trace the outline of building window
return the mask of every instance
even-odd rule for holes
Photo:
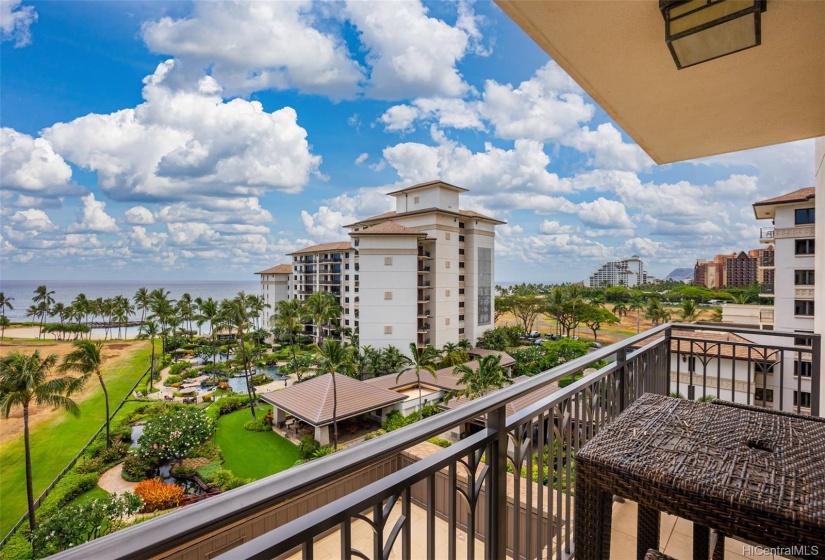
[[[814,270],[795,270],[794,281],[795,285],[814,285]]]
[[[446,291],[445,289],[445,297],[449,297],[451,296],[451,292],[448,288]]]
[[[465,268],[465,262],[461,261],[460,263],[459,261],[459,268],[461,269]]]
[[[478,248],[477,257],[478,282],[477,303],[477,325],[486,325],[491,324],[493,299],[491,287],[493,283],[492,270],[492,250],[489,248]],[[460,307],[463,307],[463,302],[460,302]],[[460,275],[459,280],[465,279]]]
[[[459,222],[459,227],[460,229],[464,229],[465,227],[465,223],[463,222]]]
[[[815,224],[815,208],[806,208],[802,209],[795,209],[795,225]]]
[[[387,266],[392,266],[393,264],[393,257],[389,256],[384,258],[384,265]]]
[[[451,240],[451,233],[449,232],[448,231],[445,235],[445,239],[448,241]]]
[[[460,301],[459,304],[459,308],[463,308],[465,307],[465,303],[464,301]]]
[[[450,261],[446,261],[445,264],[445,268],[449,269],[450,267],[451,269],[451,265]]]
[[[812,338],[804,337],[795,337],[794,340],[794,345],[797,346],[804,346],[808,347],[812,346]]]
[[[445,325],[450,325],[450,317],[445,317]]]
[[[459,288],[459,295],[464,295],[465,293],[465,289],[463,288]]]
[[[810,408],[811,404],[811,396],[810,392],[802,392],[794,391],[793,398],[793,402],[794,406],[798,406],[806,408]]]
[[[392,295],[393,297],[392,291],[385,291],[384,294],[384,300],[391,300],[393,299]]]
[[[815,251],[815,239],[797,239],[795,242],[795,255],[813,255]]]
[[[812,374],[812,363],[805,361],[794,361],[794,376],[798,376],[810,378]]]
[[[463,321],[465,320],[465,316],[463,315],[459,315],[459,321]]]
[[[810,300],[794,300],[794,314],[800,316],[814,316],[814,301]]]
[[[459,249],[459,255],[465,255],[465,249]]]
[[[464,235],[460,235],[459,238],[459,242],[463,242],[465,241],[465,237]]]
[[[764,389],[764,397],[762,388],[755,388],[754,394],[754,398],[756,401],[769,402],[773,402],[773,389]]]

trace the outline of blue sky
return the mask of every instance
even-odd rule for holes
[[[498,282],[558,282],[583,280],[605,260],[639,254],[655,276],[722,252],[758,247],[758,226],[750,205],[754,201],[813,184],[813,143],[805,141],[663,166],[658,166],[539,48],[491,2],[449,2],[31,2],[0,0],[0,236],[0,265],[4,279],[250,279],[253,272],[285,261],[285,254],[302,246],[347,238],[341,225],[391,208],[386,192],[418,182],[439,178],[469,189],[461,205],[508,221],[497,233],[496,278]]]

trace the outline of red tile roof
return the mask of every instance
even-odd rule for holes
[[[289,253],[289,255],[334,251],[344,251],[352,249],[352,244],[348,241],[341,241],[337,242],[316,245],[308,247]]]
[[[274,267],[255,273],[260,275],[267,274],[291,274],[292,270],[292,266],[288,264],[279,264]]]

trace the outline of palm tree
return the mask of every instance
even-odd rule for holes
[[[143,339],[150,339],[151,347],[150,377],[149,384],[149,392],[151,392],[153,388],[153,381],[155,374],[155,346],[154,342],[155,338],[161,335],[161,329],[158,323],[151,319],[140,324],[138,338]]]
[[[699,312],[696,308],[694,300],[689,299],[685,299],[682,303],[682,309],[680,313],[683,321],[687,322],[691,322],[695,321],[698,317]]]
[[[613,307],[613,314],[617,316],[620,320],[623,317],[628,315],[629,311],[627,304],[623,302],[617,302]]]
[[[465,338],[458,341],[458,347],[463,350],[468,351],[472,349],[472,344],[469,340]]]
[[[721,307],[717,307],[712,309],[712,315],[711,320],[714,322],[721,322],[723,319],[723,310]]]
[[[245,292],[240,291],[233,300],[223,300],[221,307],[222,314],[227,323],[237,330],[237,340],[242,356],[242,361],[244,373],[246,380],[247,391],[250,401],[250,408],[253,419],[256,419],[255,404],[252,390],[251,377],[249,369],[249,362],[244,339],[244,331],[249,327],[249,311],[247,305],[247,298]]]
[[[333,339],[326,339],[319,349],[316,362],[319,373],[327,373],[332,376],[333,392],[333,449],[337,451],[338,439],[337,412],[337,386],[335,372],[344,373],[352,366],[352,356],[350,348]]]
[[[149,307],[150,301],[150,296],[149,292],[146,287],[140,287],[136,292],[133,298],[133,301],[136,309],[141,311],[141,323],[145,320],[146,312]]]
[[[636,315],[637,323],[637,335],[640,331],[640,326],[641,312],[645,309],[645,305],[644,301],[640,298],[633,298],[628,306],[628,311],[635,311]]]
[[[439,367],[452,367],[469,360],[469,354],[457,344],[448,342],[442,347],[441,356]]]
[[[14,307],[11,303],[15,299],[12,297],[6,297],[4,293],[0,291],[0,319],[0,323],[2,326],[0,332],[0,340],[4,335],[5,328],[8,323],[5,316],[5,309],[7,308],[13,311]]]
[[[187,329],[191,334],[192,328],[192,321],[195,309],[193,299],[189,293],[183,293],[181,298],[177,303],[177,308],[183,320],[187,325]]]
[[[463,389],[453,392],[454,396],[464,396],[471,400],[486,395],[491,391],[512,383],[510,379],[504,374],[504,370],[500,364],[500,355],[489,355],[484,357],[478,362],[478,366],[475,370],[466,364],[457,365],[453,370],[454,374],[462,374],[458,382],[464,385]]]
[[[80,415],[80,410],[75,402],[68,397],[81,388],[84,380],[80,378],[68,377],[49,378],[51,370],[57,361],[57,355],[52,354],[41,360],[38,350],[31,355],[26,355],[19,352],[14,352],[0,360],[0,409],[4,418],[8,419],[12,408],[21,407],[23,411],[26,480],[29,526],[30,531],[35,530],[35,512],[33,494],[32,469],[29,426],[29,407],[33,404],[50,406],[63,409],[75,416]]]
[[[73,301],[71,305],[75,312],[75,316],[77,320],[77,324],[79,325],[84,322],[91,309],[91,301],[87,299],[86,295],[83,293],[79,293]]]
[[[288,334],[293,357],[296,358],[295,343],[295,334],[301,325],[302,303],[296,299],[279,300],[275,305],[274,309],[274,313],[270,320],[273,324],[280,332]]]
[[[390,345],[381,352],[381,374],[386,374],[386,375],[398,373],[407,363],[407,358],[398,348],[392,345]]]
[[[332,320],[340,318],[342,310],[335,296],[328,292],[316,292],[309,296],[305,301],[303,307],[303,312],[305,319],[311,320],[315,328],[317,344],[319,345],[322,340],[321,333],[323,327],[329,324]]]
[[[437,379],[434,363],[438,356],[438,351],[431,346],[427,346],[419,353],[416,343],[411,342],[409,346],[410,350],[410,356],[406,356],[406,362],[414,369],[417,382],[419,398],[419,409],[420,417],[423,417],[423,406],[421,382],[420,374],[421,370],[425,370],[431,373],[434,379]],[[395,378],[397,383],[404,371],[400,371]]]
[[[732,302],[736,304],[748,304],[751,300],[751,295],[743,293],[742,294],[732,295]]]
[[[658,299],[652,298],[645,309],[645,317],[651,320],[653,326],[657,326],[661,323],[664,323],[670,320],[670,313],[663,307]]]
[[[105,420],[107,448],[111,448],[110,427],[110,416],[108,392],[104,380],[102,372],[103,358],[102,359],[101,349],[103,345],[102,341],[82,340],[72,342],[74,350],[65,356],[63,362],[60,367],[60,371],[76,371],[82,375],[84,380],[94,374],[98,379],[104,394],[105,410]]]
[[[210,297],[206,300],[202,300],[198,305],[198,311],[196,319],[199,330],[202,324],[208,322],[210,330],[210,340],[212,348],[212,358],[213,373],[215,368],[216,355],[215,334],[215,326],[220,316],[220,309],[218,303]]]
[[[52,296],[56,293],[53,291],[49,291],[45,285],[40,285],[35,290],[35,295],[32,299],[33,302],[37,307],[40,319],[40,330],[44,337],[45,338],[43,331],[43,326],[45,322],[45,318],[55,301]]]

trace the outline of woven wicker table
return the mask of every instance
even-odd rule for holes
[[[715,559],[724,557],[724,535],[762,546],[781,548],[780,555],[804,558],[825,557],[825,420],[736,405],[704,404],[646,393],[589,442],[576,454],[575,519],[575,555],[579,560],[607,560],[610,556],[612,494],[638,502],[637,557],[642,560],[649,549],[658,549],[660,512],[664,511],[694,522],[693,559],[706,559],[709,555],[709,527],[720,533],[713,555]]]

